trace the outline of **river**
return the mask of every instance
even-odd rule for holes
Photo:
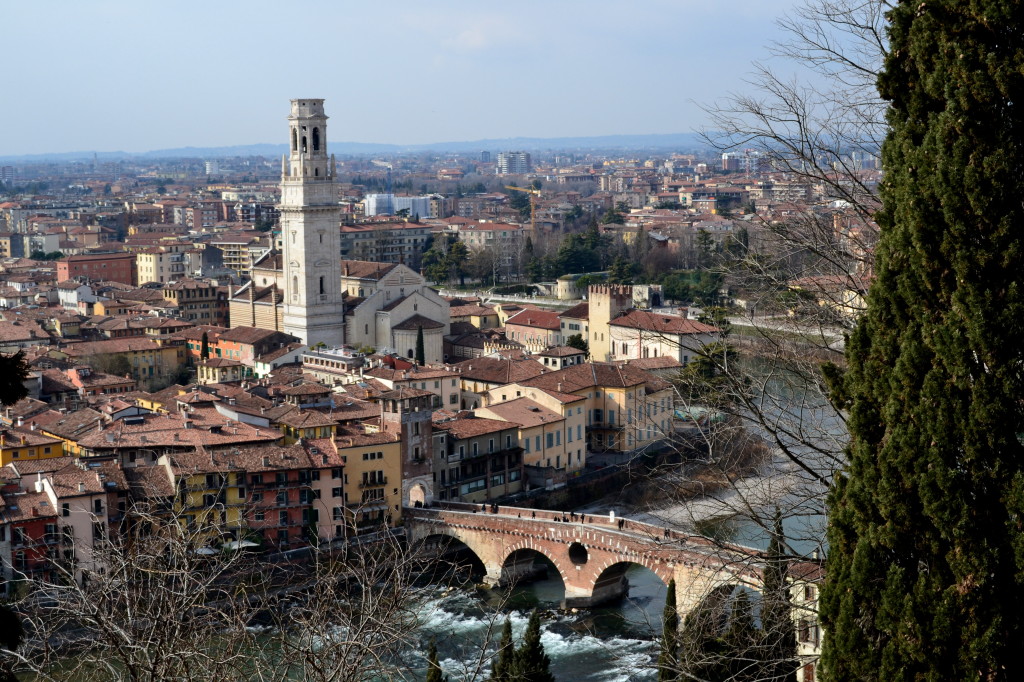
[[[509,590],[444,590],[438,587],[434,597],[425,601],[420,612],[422,641],[436,640],[442,667],[451,680],[485,680],[489,667],[479,670],[480,650],[485,645],[493,652],[506,616],[511,619],[514,637],[521,638],[532,609],[539,608],[543,611],[542,642],[551,661],[551,670],[558,680],[589,682],[626,682],[657,679],[655,664],[658,656],[662,614],[667,588],[654,573],[635,565],[625,573],[630,584],[629,596],[619,603],[576,613],[558,610],[565,589],[552,566],[546,578]],[[410,668],[421,668],[423,659],[411,654],[408,660]],[[426,673],[418,670],[421,679]]]

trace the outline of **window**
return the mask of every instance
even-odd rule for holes
[[[336,487],[332,488],[332,497],[337,498],[341,498],[343,495],[343,491],[342,487]]]
[[[554,446],[554,434],[550,432],[546,434],[546,447],[550,448]]]
[[[542,448],[541,443],[541,437],[542,436],[538,435],[535,438],[535,450],[539,452]]]
[[[258,510],[254,512],[254,520],[257,521],[264,521],[265,519],[265,512],[261,510]]]
[[[525,444],[524,450],[527,454],[528,453],[530,452],[530,438],[528,437],[524,439],[524,446]]]
[[[332,520],[339,521],[343,520],[343,508],[339,506],[335,506],[337,507],[333,507]]]
[[[288,511],[279,511],[278,520],[278,525],[288,525]]]

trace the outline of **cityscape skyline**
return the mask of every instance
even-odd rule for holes
[[[141,6],[115,1],[63,6],[56,20],[34,5],[7,7],[9,26],[46,26],[47,50],[38,50],[39,31],[13,31],[8,47],[12,54],[33,55],[12,72],[10,85],[27,105],[0,109],[0,156],[86,151],[139,153],[156,149],[264,144],[276,141],[276,126],[283,122],[282,99],[315,95],[335,104],[336,141],[413,145],[452,140],[684,133],[698,129],[707,119],[700,106],[742,89],[753,62],[767,56],[766,45],[777,35],[774,23],[793,3],[732,2],[712,7],[694,2],[651,1],[625,12],[609,3],[522,3],[502,8],[455,1],[428,7],[400,2],[386,18],[365,7],[323,5],[302,16],[267,2]],[[308,19],[324,37],[292,42],[287,25]]]

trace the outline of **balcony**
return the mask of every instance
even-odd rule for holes
[[[386,485],[388,480],[386,476],[382,477],[364,480],[359,483],[359,487],[362,488],[378,487]]]

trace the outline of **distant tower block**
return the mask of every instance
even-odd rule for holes
[[[280,218],[283,244],[284,298],[283,331],[298,337],[310,347],[319,343],[334,347],[344,343],[344,314],[341,284],[340,243],[340,208],[335,180],[334,156],[327,156],[326,117],[322,99],[292,99],[289,120],[289,156],[282,160]]]

